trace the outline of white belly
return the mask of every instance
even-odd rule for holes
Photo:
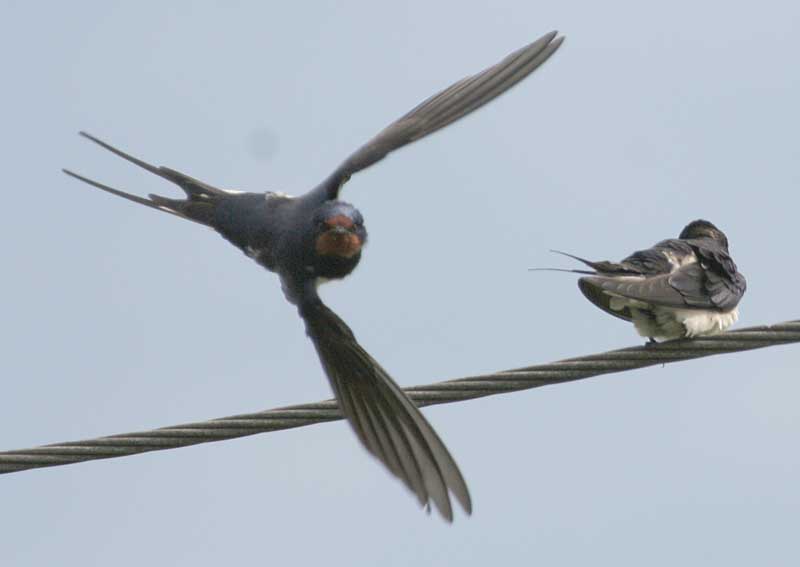
[[[717,334],[723,332],[738,320],[738,307],[724,312],[707,310],[675,309],[670,310],[670,313],[663,317],[670,317],[682,324],[685,329],[687,337],[693,337]],[[656,317],[659,317],[658,312]]]
[[[645,302],[617,296],[611,296],[608,307],[616,311],[622,311],[627,308],[631,315],[633,323],[638,333],[644,337],[666,340],[688,337],[696,337],[716,334],[724,331],[738,320],[738,307],[728,311],[677,308],[654,306]]]
[[[736,322],[738,318],[738,308],[723,312],[712,310],[686,309],[659,307],[644,309],[634,307],[630,309],[634,325],[640,336],[666,340],[676,339],[685,337],[690,338],[717,334],[723,332]]]

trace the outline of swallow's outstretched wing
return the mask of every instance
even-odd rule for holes
[[[370,166],[383,158],[389,153],[438,130],[465,116],[503,93],[525,78],[549,58],[560,47],[564,37],[556,38],[557,32],[551,32],[525,47],[509,55],[501,61],[477,74],[463,79],[424,101],[409,112],[391,124],[351,155],[326,179],[314,191],[314,195],[320,199],[336,199],[341,187],[353,174]]]
[[[368,451],[376,457],[415,494],[423,506],[432,500],[444,518],[452,522],[453,516],[449,493],[453,494],[467,513],[471,513],[471,501],[468,489],[458,467],[440,438],[418,409],[381,366],[359,345],[350,328],[331,310],[318,299],[302,303],[298,308],[333,389],[341,410]]]

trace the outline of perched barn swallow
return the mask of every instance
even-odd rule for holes
[[[635,252],[618,263],[603,261],[594,262],[569,254],[557,252],[582,262],[595,271],[565,270],[588,275],[579,279],[579,288],[590,302],[610,314],[633,323],[638,333],[653,342],[657,339],[665,340],[695,337],[720,333],[738,320],[738,305],[746,289],[746,282],[730,255],[726,235],[709,221],[697,220],[688,224],[676,239],[663,240],[648,249]]]
[[[145,198],[121,191],[64,169],[67,174],[100,189],[142,205],[211,227],[259,264],[279,276],[286,299],[298,308],[342,412],[367,450],[407,485],[424,507],[433,502],[443,517],[452,522],[451,491],[467,513],[471,513],[471,498],[461,472],[442,441],[423,415],[383,368],[359,344],[349,327],[321,301],[317,290],[320,282],[347,277],[359,263],[367,235],[362,214],[350,204],[338,199],[340,188],[351,176],[377,162],[391,152],[457,121],[523,80],[553,54],[563,42],[553,31],[481,72],[457,82],[428,99],[388,126],[355,152],[315,188],[301,196],[292,197],[279,193],[254,193],[223,190],[166,167],[158,167],[142,161],[86,133],[81,135],[119,156],[181,187],[187,198],[175,199],[152,194]]]

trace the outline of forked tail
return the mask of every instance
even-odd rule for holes
[[[142,205],[208,226],[212,226],[214,212],[221,198],[230,194],[226,191],[212,186],[185,174],[164,166],[154,166],[120,150],[85,132],[80,132],[80,135],[132,163],[179,186],[186,193],[187,199],[174,199],[152,194],[145,198],[114,188],[66,169],[62,171],[68,175],[104,191]]]

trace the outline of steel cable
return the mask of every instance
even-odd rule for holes
[[[420,406],[448,403],[583,379],[595,376],[714,355],[800,342],[800,319],[770,326],[752,327],[700,339],[671,341],[654,345],[638,346],[538,365],[407,388],[408,395]],[[318,402],[168,427],[147,431],[121,434],[80,441],[60,443],[25,449],[0,452],[0,473],[6,473],[175,448],[342,419],[335,400]]]

